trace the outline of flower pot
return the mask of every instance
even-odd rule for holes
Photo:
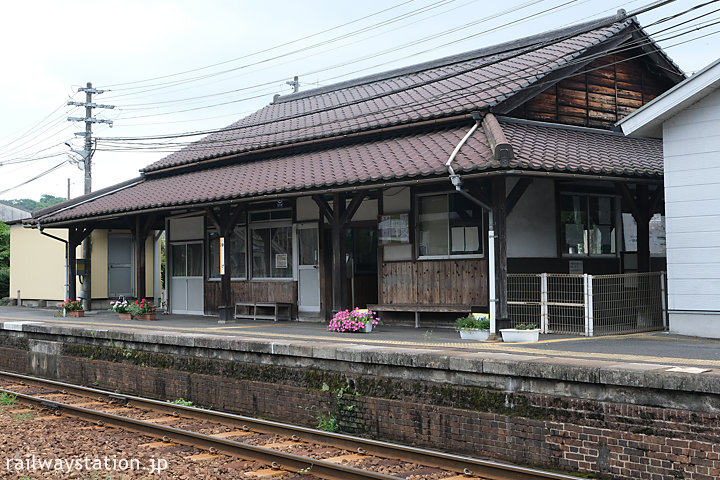
[[[459,330],[461,339],[470,340],[480,341],[484,341],[488,340],[490,332],[487,330],[479,330],[474,329],[470,330]]]
[[[132,318],[132,314],[130,313],[118,313],[119,319],[122,320],[131,320]]]
[[[372,323],[369,322],[364,324],[364,328],[362,331],[366,333],[368,333],[372,332],[373,328],[373,327]]]
[[[156,313],[148,313],[144,314],[141,314],[135,317],[136,320],[147,321],[151,321],[156,320]]]
[[[504,342],[512,343],[527,342],[537,342],[539,339],[539,333],[540,329],[519,330],[515,329],[500,329],[502,336]]]
[[[70,317],[84,317],[84,310],[78,310],[74,311],[68,311],[67,314]]]

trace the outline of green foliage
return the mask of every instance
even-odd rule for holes
[[[1,394],[0,392],[0,405],[5,406],[11,406],[15,404],[17,400],[16,395],[10,394],[6,392],[2,392]]]
[[[455,323],[455,327],[457,331],[464,330],[483,330],[490,331],[490,320],[485,317],[476,318],[471,314],[466,317],[461,317],[456,319]]]
[[[9,297],[9,292],[10,278],[9,269],[0,267],[0,298]]]
[[[26,198],[22,199],[15,199],[6,201],[5,203],[28,211],[37,210],[57,204],[66,200],[64,197],[57,197],[47,194],[42,194],[39,201]]]
[[[168,399],[168,402],[176,405],[192,407],[194,406],[193,402],[185,399],[181,397],[182,398],[176,399],[178,400],[170,401]]]
[[[528,324],[520,323],[522,324],[517,324],[515,327],[516,330],[532,330],[537,328],[536,324],[532,323],[526,323]]]
[[[32,416],[32,413],[28,411],[20,413],[21,412],[13,412],[12,416],[15,420],[20,422],[30,420]]]

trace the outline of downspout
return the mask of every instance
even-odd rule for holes
[[[456,146],[445,165],[449,175],[450,180],[458,193],[462,194],[466,198],[479,206],[488,213],[488,250],[489,306],[490,328],[491,335],[494,335],[496,331],[496,304],[497,300],[496,296],[495,273],[494,223],[492,207],[471,195],[470,193],[462,189],[462,180],[458,174],[456,174],[451,165],[459,151],[480,125],[481,117],[473,112],[473,118],[477,121]]]
[[[64,295],[63,299],[69,299],[69,265],[68,261],[69,257],[69,242],[66,240],[56,236],[50,234],[43,231],[42,225],[38,221],[37,227],[39,232],[43,235],[56,240],[63,242],[65,245],[65,276]],[[63,317],[65,317],[67,312],[63,308]]]

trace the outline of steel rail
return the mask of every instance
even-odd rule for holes
[[[45,399],[0,388],[0,392],[15,396],[19,400],[37,405],[100,425],[110,425],[160,438],[167,442],[171,441],[181,444],[205,448],[214,453],[223,453],[233,456],[262,463],[274,468],[298,473],[303,472],[329,480],[365,480],[369,479],[382,480],[403,480],[399,477],[360,469],[313,458],[305,457],[257,446],[145,421]]]
[[[20,381],[54,386],[63,392],[106,397],[110,400],[134,406],[147,408],[173,415],[183,415],[194,419],[220,422],[228,426],[262,432],[291,436],[302,435],[302,440],[326,444],[351,451],[410,462],[463,473],[469,476],[477,476],[493,480],[535,480],[539,479],[560,480],[578,480],[577,476],[539,470],[495,461],[478,459],[441,452],[351,436],[233,414],[180,405],[134,396],[116,394],[108,391],[8,372],[0,371],[0,377],[9,377]]]

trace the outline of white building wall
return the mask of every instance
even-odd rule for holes
[[[543,179],[535,179],[520,199],[507,220],[507,256],[512,258],[547,257],[557,257],[555,192],[553,180]],[[511,191],[517,180],[512,179],[507,182],[507,192]]]
[[[665,122],[663,128],[665,167],[665,187],[668,287],[668,305],[670,312],[670,330],[676,333],[720,338],[720,127],[720,89]]]

